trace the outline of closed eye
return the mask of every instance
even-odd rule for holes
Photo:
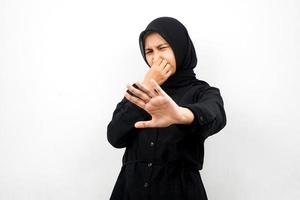
[[[151,53],[153,51],[149,49],[148,48],[145,52],[145,54]],[[163,46],[158,48],[160,49],[160,50],[168,48],[170,46]]]
[[[167,46],[162,46],[164,47],[160,47],[160,49],[165,49],[169,47]]]

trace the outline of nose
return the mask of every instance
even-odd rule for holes
[[[152,63],[156,61],[160,58],[163,58],[159,55],[161,54],[156,53],[153,55],[152,62]]]

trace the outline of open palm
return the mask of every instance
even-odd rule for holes
[[[179,106],[173,101],[171,97],[166,94],[163,90],[157,83],[156,81],[152,79],[151,82],[153,90],[151,90],[144,85],[138,82],[136,84],[139,89],[137,89],[132,86],[128,84],[127,86],[130,92],[136,96],[131,95],[126,92],[125,97],[130,101],[146,111],[151,115],[152,119],[148,121],[140,121],[135,123],[135,128],[162,127],[167,127],[175,123],[179,120],[180,116]]]

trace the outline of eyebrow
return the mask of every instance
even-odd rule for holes
[[[158,47],[165,45],[170,45],[168,43],[164,43],[157,46]],[[150,48],[145,48],[145,51],[150,50],[152,49]]]

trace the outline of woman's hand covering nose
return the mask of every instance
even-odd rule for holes
[[[130,101],[138,106],[143,109],[151,115],[152,119],[148,121],[140,121],[135,123],[136,128],[161,127],[167,127],[173,124],[189,124],[193,122],[194,116],[192,112],[189,109],[178,106],[173,100],[158,84],[154,79],[151,79],[150,82],[152,90],[150,89],[142,83],[136,82],[136,86],[140,89],[136,89],[136,88],[129,84],[127,86],[128,90],[134,95],[132,95],[127,92],[125,93],[125,97]]]
[[[141,82],[149,88],[151,88],[152,84],[150,82],[151,79],[153,79],[159,84],[157,85],[161,85],[172,75],[171,66],[166,59],[158,58],[160,59],[158,59],[152,63],[151,67],[147,72],[144,77],[144,80]]]

